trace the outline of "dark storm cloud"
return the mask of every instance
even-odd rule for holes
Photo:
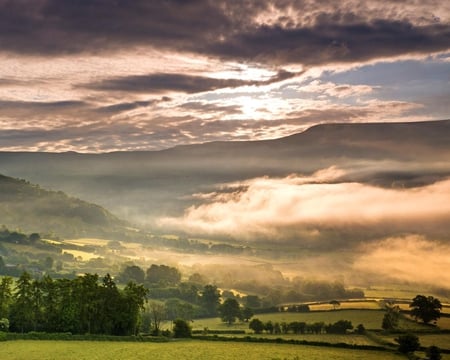
[[[122,50],[133,46],[147,46],[155,48],[189,52],[241,61],[257,61],[280,64],[284,63],[321,64],[333,62],[350,62],[415,53],[425,53],[448,50],[450,46],[450,27],[448,23],[438,22],[419,23],[395,13],[395,18],[382,18],[379,10],[372,17],[368,10],[357,10],[366,13],[356,15],[350,5],[339,10],[335,9],[326,1],[320,4],[330,12],[311,12],[306,20],[297,22],[279,14],[270,23],[258,22],[256,17],[272,5],[282,13],[291,7],[299,11],[309,2],[289,1],[271,3],[228,1],[150,1],[90,0],[76,1],[60,0],[10,1],[2,0],[0,4],[0,46],[2,50],[25,54],[49,55]],[[192,91],[188,79],[170,79]],[[377,10],[383,9],[383,3],[379,2]]]
[[[277,26],[273,27],[266,26],[257,28],[250,32],[237,34],[223,44],[211,44],[209,51],[223,57],[249,59],[256,61],[261,61],[279,63],[301,63],[309,65],[344,62],[365,61],[376,58],[395,56],[410,53],[427,53],[450,48],[450,26],[438,24],[426,26],[415,26],[408,22],[378,20],[367,24],[353,24],[349,25],[337,24],[321,24],[314,27],[305,28],[285,29]]]
[[[288,79],[297,74],[285,71],[279,71],[275,76],[265,81],[250,81],[235,79],[220,79],[201,76],[167,73],[159,73],[144,75],[137,75],[113,78],[81,86],[91,89],[103,91],[121,91],[143,93],[161,93],[173,91],[188,93],[195,93],[209,91],[224,88],[233,88],[242,86],[261,85],[267,85],[271,83]]]

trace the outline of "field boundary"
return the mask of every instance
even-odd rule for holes
[[[301,345],[323,347],[330,347],[360,350],[385,351],[393,351],[391,348],[375,345],[349,344],[340,342],[338,343],[333,343],[318,341],[299,340],[293,339],[287,339],[277,338],[273,339],[261,337],[246,336],[244,337],[227,337],[215,335],[210,336],[206,335],[199,336],[195,335],[197,336],[192,336],[192,339],[207,341],[239,342],[262,343],[280,344]]]

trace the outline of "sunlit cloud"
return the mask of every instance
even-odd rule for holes
[[[334,167],[307,177],[295,175],[285,178],[259,178],[236,184],[225,185],[221,191],[200,196],[204,203],[188,208],[182,218],[161,218],[161,225],[175,227],[189,233],[201,233],[219,236],[226,236],[243,240],[273,240],[288,241],[315,246],[323,246],[323,242],[340,242],[340,238],[333,239],[333,232],[353,233],[357,238],[362,233],[362,229],[367,232],[366,237],[392,232],[396,233],[407,232],[444,233],[448,228],[450,205],[447,200],[450,194],[450,179],[423,187],[407,189],[391,189],[375,187],[355,182],[339,182],[344,173]],[[348,242],[357,241],[363,238],[349,239]]]

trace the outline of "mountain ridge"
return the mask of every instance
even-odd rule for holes
[[[25,178],[46,188],[59,190],[104,206],[117,216],[135,222],[152,224],[152,219],[162,216],[176,216],[182,214],[185,209],[198,203],[192,194],[215,191],[217,184],[240,181],[263,176],[284,177],[294,173],[308,175],[325,168],[336,167],[344,170],[347,181],[356,181],[384,187],[397,186],[411,187],[431,183],[450,176],[450,120],[391,123],[322,124],[314,126],[303,132],[278,139],[251,141],[213,142],[198,144],[184,145],[157,151],[134,151],[93,154],[67,153],[0,152],[0,171],[14,177]]]

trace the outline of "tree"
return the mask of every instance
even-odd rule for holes
[[[399,321],[400,317],[400,310],[399,306],[390,305],[386,305],[386,312],[384,315],[382,322],[382,328],[385,330],[393,330],[397,328],[398,326]]]
[[[160,330],[161,322],[165,319],[166,315],[166,308],[164,304],[160,302],[152,301],[148,303],[148,308],[151,318],[152,335],[156,335],[156,336],[160,334]]]
[[[254,316],[254,313],[252,309],[248,307],[244,307],[241,312],[241,316],[244,321],[247,322]]]
[[[257,334],[261,334],[265,327],[264,323],[260,320],[257,318],[255,318],[251,320],[249,324],[249,328],[255,332]]]
[[[440,312],[442,308],[442,305],[440,301],[432,296],[417,295],[409,306],[411,308],[411,315],[416,319],[422,319],[423,323],[427,324],[431,321],[435,321],[440,318]]]
[[[441,360],[442,358],[440,349],[436,346],[431,346],[426,349],[426,353],[428,360]]]
[[[361,335],[365,334],[366,330],[363,324],[359,324],[356,328],[356,333]]]
[[[154,285],[163,285],[165,286],[176,285],[180,282],[181,278],[181,274],[178,269],[169,266],[152,264],[147,270],[146,275],[146,280],[149,284]]]
[[[212,285],[205,285],[203,291],[202,291],[200,300],[203,307],[205,311],[205,315],[210,316],[216,316],[217,314],[218,306],[219,304],[220,294],[216,286]]]
[[[123,271],[119,274],[118,278],[119,278],[121,282],[126,283],[130,281],[132,281],[138,284],[140,284],[144,283],[145,278],[145,274],[144,270],[140,268],[141,267],[134,265],[130,265],[132,266],[126,266]]]
[[[349,330],[353,329],[353,326],[351,322],[347,320],[340,320],[332,324],[330,324],[325,327],[325,331],[328,333],[333,334],[344,334]]]
[[[331,300],[330,303],[333,307],[334,310],[338,309],[336,308],[340,306],[340,302],[336,300]]]
[[[6,318],[0,318],[0,331],[3,332],[7,332],[9,329],[9,320]]]
[[[413,334],[404,334],[406,335],[402,335],[395,339],[395,340],[399,345],[399,346],[398,350],[403,353],[406,354],[411,353],[419,349],[420,345],[419,340],[417,336]]]
[[[31,276],[28,272],[24,272],[17,281],[15,292],[13,296],[13,303],[11,307],[11,317],[10,317],[12,328],[21,332],[27,332],[34,329],[33,286]]]
[[[35,243],[41,240],[40,234],[37,233],[33,233],[29,235],[29,239],[31,243]]]
[[[273,334],[274,330],[274,324],[270,320],[264,324],[264,330],[268,332],[266,333]]]
[[[190,325],[186,320],[181,319],[177,319],[172,323],[174,324],[173,329],[174,337],[177,338],[187,338],[191,337],[192,333],[192,329]]]
[[[124,314],[124,318],[126,323],[127,334],[137,334],[138,326],[139,326],[140,316],[144,309],[148,292],[148,291],[143,285],[139,284],[139,285],[133,282],[129,282],[126,286],[123,291],[123,306],[125,310]]]
[[[241,316],[241,311],[240,306],[237,300],[232,298],[229,298],[225,300],[223,304],[219,306],[219,312],[221,316],[222,321],[226,322],[229,326],[230,325],[236,321],[236,318],[240,318]]]
[[[0,284],[0,318],[8,318],[9,312],[9,307],[11,303],[12,299],[12,283],[13,281],[11,277],[2,277]]]
[[[246,307],[253,308],[260,308],[261,306],[261,299],[256,295],[248,295],[243,298]]]

